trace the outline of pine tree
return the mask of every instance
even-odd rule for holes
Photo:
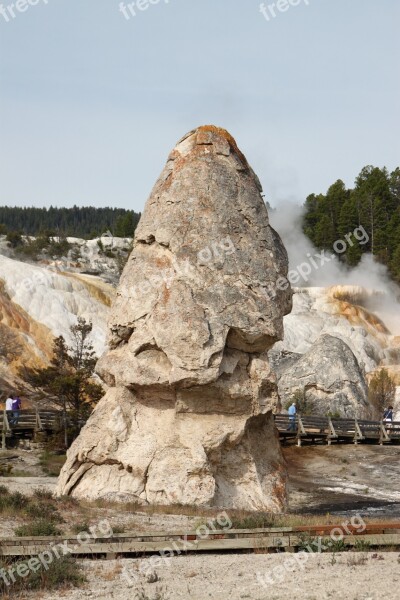
[[[370,238],[367,243],[360,244],[353,235],[352,244],[348,244],[347,251],[339,257],[350,266],[356,266],[365,252],[372,252],[375,258],[387,266],[395,279],[400,282],[400,253],[398,249],[400,245],[400,167],[389,174],[386,168],[367,166],[362,169],[356,180],[354,189],[348,190],[342,180],[337,180],[328,190],[327,194],[311,194],[306,198],[303,228],[304,232],[319,249],[330,248],[336,240],[345,238],[362,225]]]
[[[378,373],[374,374],[369,383],[369,398],[372,405],[376,408],[381,416],[384,410],[384,409],[394,404],[396,389],[396,385],[386,369],[381,369]]]
[[[103,389],[93,378],[94,370],[97,359],[90,338],[92,330],[92,324],[79,317],[77,324],[70,328],[73,340],[72,346],[68,347],[63,336],[59,336],[54,340],[53,349],[53,356],[50,366],[42,369],[24,369],[21,375],[32,385],[42,392],[43,396],[48,398],[61,408],[64,434],[64,442],[66,447],[77,436],[82,425],[89,416],[95,404],[99,401],[103,394]]]

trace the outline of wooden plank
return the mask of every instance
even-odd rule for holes
[[[271,548],[289,548],[301,546],[304,542],[300,536],[260,536],[258,537],[250,537],[226,539],[215,539],[163,541],[156,542],[120,541],[110,540],[106,543],[90,543],[69,545],[70,554],[74,556],[116,553],[114,554],[130,553],[137,554],[154,553],[171,550],[176,553],[190,551],[195,552]],[[346,546],[355,546],[361,541],[372,546],[400,546],[400,534],[374,534],[359,536],[345,536],[341,539]],[[33,556],[47,550],[51,551],[51,547],[42,545],[13,546],[1,547],[0,556]],[[322,543],[326,546],[330,539],[330,537],[322,537]]]
[[[163,540],[180,539],[186,537],[196,537],[196,531],[182,531],[172,532],[143,532],[118,534],[112,538],[108,537],[100,537],[95,540],[99,543],[106,543],[113,539],[120,539],[124,541],[146,540],[147,539],[162,538]],[[64,540],[71,544],[76,544],[77,540],[77,536],[67,537],[41,536],[29,536],[25,537],[0,538],[0,548],[5,545],[27,545],[31,543],[33,545],[41,544],[62,543]],[[255,535],[253,536],[276,534],[284,535],[295,531],[290,527],[282,528],[268,528],[246,529],[234,529],[210,530],[209,536],[233,536],[238,535],[243,536]]]
[[[270,536],[276,534],[280,537],[294,533],[307,533],[317,535],[328,535],[331,531],[341,529],[344,533],[351,532],[351,535],[363,535],[367,533],[375,533],[380,532],[396,533],[400,532],[400,523],[381,523],[367,524],[365,530],[360,532],[358,528],[349,524],[345,527],[339,524],[321,525],[313,525],[278,528],[236,529],[227,529],[210,531],[209,537],[218,536],[231,537],[235,536],[246,537],[251,537]],[[197,535],[195,531],[187,532],[183,531],[167,532],[133,532],[121,534],[111,537],[100,537],[96,539],[96,543],[106,543],[111,540],[134,541],[150,540],[159,541],[164,541],[174,539],[181,539],[186,536],[192,538],[202,538],[201,534]],[[0,547],[6,545],[26,545],[30,543],[34,545],[66,542],[72,544],[77,543],[77,536],[64,537],[44,536],[28,536],[25,537],[0,538]]]
[[[82,555],[116,553],[131,553],[138,554],[159,552],[170,549],[176,552],[195,551],[197,552],[214,550],[215,551],[247,549],[266,548],[282,548],[289,545],[289,537],[259,536],[261,537],[222,539],[183,540],[152,542],[148,541],[144,542],[110,541],[100,544],[95,542],[90,544],[77,544],[69,546],[71,555]],[[51,551],[51,547],[43,545],[28,545],[24,546],[10,546],[0,547],[0,556],[31,556],[39,554],[47,549]]]
[[[342,538],[343,543],[347,546],[354,546],[363,542],[372,546],[400,546],[400,534],[368,534],[366,535],[347,535]],[[303,545],[305,540],[300,536],[289,536],[289,546],[298,547]],[[328,536],[317,536],[322,538],[322,543],[331,541],[333,545],[336,542]],[[311,537],[305,541],[311,543],[313,538]],[[335,538],[338,539],[339,535],[335,535]]]

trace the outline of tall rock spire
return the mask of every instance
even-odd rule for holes
[[[229,133],[214,126],[203,126],[185,135],[173,150],[151,194],[136,232],[133,250],[123,273],[109,322],[109,349],[99,361],[97,371],[110,387],[69,451],[58,485],[58,493],[83,497],[171,504],[175,503],[271,510],[280,510],[284,505],[286,476],[271,414],[277,403],[276,385],[268,363],[267,350],[283,336],[283,317],[291,309],[291,292],[287,279],[287,255],[279,237],[270,226],[259,180]]]

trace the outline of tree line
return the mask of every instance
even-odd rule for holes
[[[141,215],[133,211],[119,208],[103,207],[99,208],[93,207],[87,207],[57,208],[52,206],[48,208],[0,206],[0,233],[18,232],[26,235],[37,236],[44,232],[57,236],[67,236],[91,239],[99,236],[108,231],[118,237],[132,237]]]
[[[311,194],[306,198],[303,226],[304,232],[317,248],[324,249],[331,249],[335,241],[354,231],[358,226],[363,226],[369,237],[368,243],[360,244],[355,238],[353,244],[341,258],[350,266],[356,266],[365,252],[372,253],[377,260],[387,266],[394,280],[400,282],[400,167],[390,173],[386,168],[365,166],[356,179],[353,188],[347,189],[343,181],[339,180],[330,186],[326,194]]]

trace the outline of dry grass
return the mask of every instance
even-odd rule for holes
[[[221,511],[221,509],[213,508],[203,508],[195,506],[185,505],[144,505],[134,502],[123,503],[106,501],[101,499],[93,502],[82,501],[81,506],[85,506],[89,508],[114,509],[120,512],[137,513],[145,514],[150,516],[155,515],[175,515],[193,517],[209,517],[217,516]]]
[[[197,576],[198,576],[198,572],[194,571],[189,572],[186,576],[186,578],[193,578]]]
[[[41,569],[31,573],[25,578],[20,577],[11,585],[7,586],[5,581],[0,578],[0,596],[5,599],[18,597],[22,599],[27,597],[26,593],[35,590],[50,590],[52,589],[65,590],[75,587],[81,587],[86,580],[81,571],[81,567],[76,560],[70,557],[63,557],[50,563],[47,569]],[[8,569],[13,566],[16,568],[18,564],[27,564],[30,557],[26,559],[21,559],[16,563],[11,560],[5,560],[0,561],[0,568],[4,568],[6,575]]]
[[[358,566],[365,565],[368,561],[368,556],[367,554],[355,553],[350,553],[348,557],[347,558],[347,565],[350,566]]]
[[[55,454],[51,452],[46,451],[41,455],[40,460],[40,465],[42,469],[48,476],[53,477],[58,477],[60,473],[61,469],[64,464],[66,460],[66,455],[61,455]]]
[[[118,562],[114,567],[107,571],[106,570],[105,572],[103,568],[99,574],[99,575],[103,580],[108,581],[113,581],[118,577],[121,575],[123,569],[121,564]]]
[[[224,511],[232,522],[232,529],[276,528],[321,525],[338,525],[343,521],[343,517],[339,517],[331,514],[319,515],[295,514],[286,513],[280,514],[246,511],[242,510],[200,507],[188,505],[143,505],[133,502],[123,503],[98,500],[93,502],[85,501],[80,501],[80,512],[88,511],[92,517],[97,509],[114,511],[118,513],[129,513],[133,515],[141,515],[156,516],[161,515],[184,516],[196,519],[198,525],[207,523],[210,519],[214,519]],[[387,522],[388,518],[364,518],[364,523],[374,523]]]

